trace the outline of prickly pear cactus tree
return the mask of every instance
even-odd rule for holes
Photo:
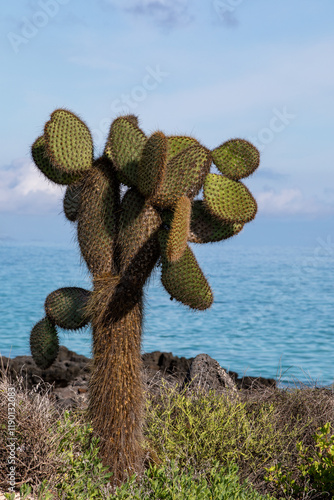
[[[213,301],[212,291],[188,243],[206,243],[224,240],[240,232],[245,224],[253,219],[257,210],[256,201],[241,180],[255,171],[259,164],[259,151],[244,139],[231,139],[211,151],[189,136],[167,136],[160,130],[147,137],[138,125],[137,117],[130,115],[116,118],[111,125],[103,155],[94,160],[91,134],[83,121],[67,109],[54,110],[41,135],[32,146],[32,156],[37,167],[50,181],[67,186],[64,198],[64,215],[77,226],[77,236],[81,254],[91,274],[92,291],[71,287],[60,288],[46,297],[44,318],[32,328],[30,342],[32,355],[38,366],[45,369],[52,364],[58,353],[57,327],[74,330],[91,323],[93,335],[93,357],[89,396],[89,415],[96,433],[101,439],[101,455],[114,474],[114,481],[122,481],[130,474],[141,471],[144,456],[142,428],[143,418],[143,389],[141,375],[141,339],[143,312],[143,288],[156,265],[160,266],[162,283],[170,297],[193,309],[204,310],[210,307]],[[213,161],[220,173],[209,173]],[[196,198],[203,187],[203,199]]]

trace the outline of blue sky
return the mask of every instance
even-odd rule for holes
[[[334,5],[332,0],[294,2],[290,1],[247,0],[97,0],[93,2],[74,0],[11,1],[3,3],[1,21],[1,87],[0,238],[70,243],[74,234],[61,212],[64,189],[50,183],[35,169],[30,156],[30,146],[40,134],[52,111],[64,106],[81,117],[92,131],[96,155],[101,153],[111,121],[119,115],[131,112],[139,116],[141,126],[148,135],[158,128],[168,134],[180,133],[194,136],[211,149],[232,137],[241,137],[251,140],[261,151],[260,167],[246,183],[256,197],[259,207],[258,216],[233,240],[241,244],[299,244],[316,245],[317,238],[328,239],[333,233],[334,205],[334,152],[333,129],[334,101],[334,33],[333,29]]]

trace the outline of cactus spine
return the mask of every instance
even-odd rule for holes
[[[127,476],[142,469],[144,456],[142,428],[143,410],[143,391],[141,375],[141,342],[144,286],[156,264],[161,266],[161,281],[169,295],[192,309],[203,310],[211,306],[213,299],[212,291],[187,242],[202,243],[220,241],[236,234],[255,216],[257,208],[254,198],[240,180],[254,171],[259,163],[259,152],[249,143],[241,139],[233,139],[210,151],[193,138],[184,136],[166,136],[158,130],[148,138],[139,127],[137,118],[131,115],[119,117],[112,123],[103,155],[94,160],[91,135],[86,125],[69,110],[57,109],[45,125],[44,134],[32,145],[32,156],[37,166],[50,181],[67,186],[64,201],[64,215],[77,226],[78,244],[92,278],[93,290],[89,291],[74,287],[61,288],[48,296],[45,303],[46,316],[33,328],[30,339],[31,351],[36,363],[44,369],[51,365],[58,353],[57,325],[75,331],[90,322],[93,334],[93,361],[89,397],[89,414],[95,433],[101,437],[101,452],[104,462],[113,473],[114,483],[125,480]],[[223,175],[209,174],[212,160]],[[121,200],[120,191],[122,184],[129,187]],[[202,187],[204,200],[194,199]]]

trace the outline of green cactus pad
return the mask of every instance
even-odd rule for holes
[[[119,205],[120,201],[119,184],[112,163],[105,156],[96,160],[93,166],[85,176],[82,182],[81,197],[80,206],[78,216],[78,237],[81,253],[89,269],[95,276],[103,273],[114,272],[114,242],[117,232],[117,228],[119,213]]]
[[[199,266],[195,257],[188,245],[181,258],[175,262],[169,262],[166,253],[166,249],[168,237],[168,231],[161,229],[159,232],[159,241],[161,249],[161,255],[162,269],[161,280],[163,285],[172,298],[174,298],[193,309],[204,310],[210,307],[213,302],[213,296],[209,285]]]
[[[42,369],[47,369],[54,361],[58,355],[59,345],[57,331],[53,323],[48,318],[44,318],[33,327],[30,337],[30,347],[32,356],[37,366]]]
[[[161,182],[152,200],[152,204],[162,208],[172,208],[183,194],[192,200],[198,193],[202,186],[206,175],[208,174],[212,160],[209,151],[205,148],[199,145],[195,145],[184,149],[174,156],[168,164]]]
[[[105,148],[104,153],[113,163],[116,169],[119,173],[121,182],[129,186],[137,186],[138,178],[138,167],[141,156],[146,140],[146,136],[138,126],[132,115],[117,118],[112,123]]]
[[[51,119],[46,123],[44,131],[47,153],[51,163],[57,169],[73,177],[75,182],[79,175],[91,168],[93,160],[93,144],[90,132],[84,122],[68,110],[58,109],[51,114]]]
[[[74,183],[67,187],[64,198],[63,203],[63,207],[66,218],[71,222],[75,222],[77,218],[80,204],[81,191],[82,187],[80,182],[78,183]]]
[[[233,139],[224,143],[212,151],[212,155],[213,161],[219,170],[231,180],[238,180],[252,174],[259,165],[260,159],[260,154],[256,147],[246,140],[242,139]]]
[[[135,189],[131,189],[126,192],[123,198],[121,205],[121,212],[119,224],[119,230],[117,243],[121,258],[121,271],[128,267],[130,263],[143,248],[144,246],[157,231],[160,226],[162,221],[157,211],[151,206],[145,203],[144,197]]]
[[[257,210],[257,205],[255,200],[248,189],[240,181],[234,181],[220,175],[214,174],[208,174],[205,180],[204,187],[204,203],[211,214],[225,221],[244,223],[251,221],[255,217]]]
[[[62,328],[72,330],[81,328],[88,324],[90,320],[86,313],[85,308],[89,299],[91,292],[82,288],[74,287],[64,287],[66,288],[61,288],[49,294],[45,302],[45,309],[47,317],[55,324]]]
[[[180,259],[186,249],[189,232],[191,213],[191,201],[185,196],[183,196],[177,201],[168,237],[166,253],[169,262],[174,262]]]
[[[191,137],[185,136],[169,136],[168,139],[168,146],[169,144],[168,153],[168,161],[170,161],[173,157],[184,149],[191,146],[195,145],[199,145],[198,141],[195,139]]]
[[[75,174],[68,174],[55,167],[49,160],[46,148],[45,140],[44,136],[42,136],[37,138],[32,147],[31,151],[33,159],[36,165],[39,169],[48,179],[57,184],[64,185],[68,185],[76,181],[83,175],[79,171]]]
[[[150,196],[153,194],[161,179],[165,170],[167,164],[168,144],[168,139],[162,132],[158,131],[149,137],[143,149],[139,165],[138,186],[139,191],[146,197]]]
[[[202,200],[195,200],[192,205],[191,221],[188,241],[194,243],[202,243],[217,242],[231,237],[239,233],[242,229],[244,225],[243,223],[233,222],[224,222],[210,213],[205,206]]]

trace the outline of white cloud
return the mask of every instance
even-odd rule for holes
[[[64,188],[48,181],[38,170],[32,161],[25,159],[15,159],[11,165],[0,169],[0,213],[33,214],[50,213],[59,211],[61,204],[60,200],[63,198]]]
[[[62,207],[62,203],[65,187],[57,185],[47,180],[38,170],[32,161],[25,159],[15,159],[10,166],[0,169],[0,213],[33,214],[59,213]],[[320,216],[334,213],[334,207],[331,201],[332,197],[324,196],[322,200],[312,197],[305,196],[299,188],[283,188],[279,191],[269,187],[261,191],[251,188],[257,201],[259,214],[273,216],[305,215],[310,216]]]
[[[275,216],[296,215],[318,216],[334,213],[334,206],[320,201],[313,197],[307,199],[298,188],[284,188],[278,192],[273,189],[268,189],[259,193],[255,193],[255,197],[257,201],[259,214]]]

